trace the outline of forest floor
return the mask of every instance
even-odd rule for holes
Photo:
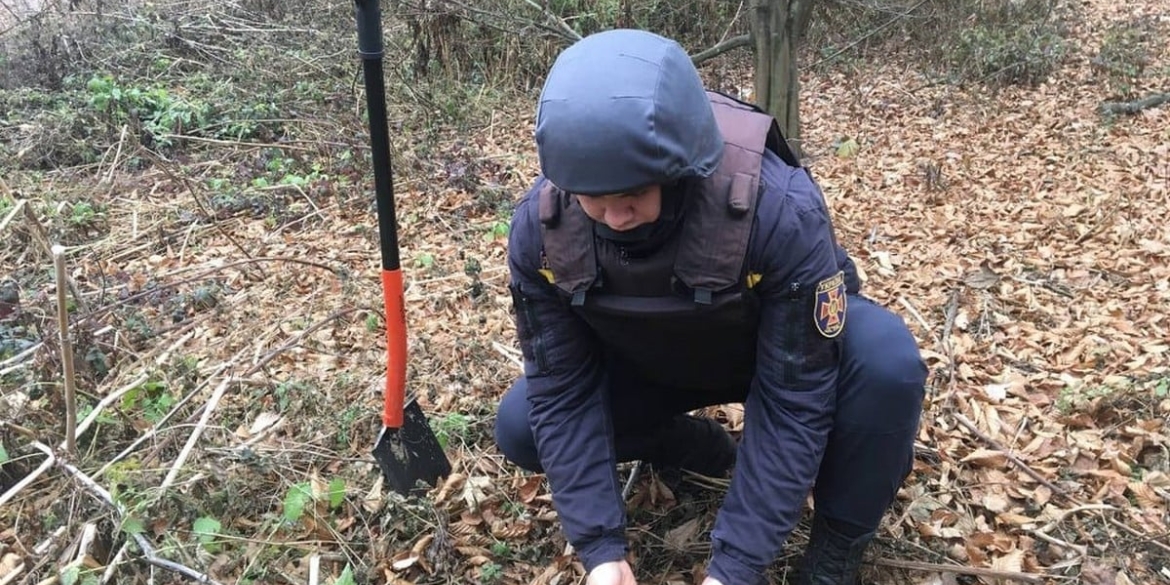
[[[270,115],[263,109],[286,88],[248,98],[253,116],[232,135],[156,134],[152,143],[128,117],[89,160],[59,165],[79,128],[133,100],[181,116],[203,115],[177,84],[164,96],[94,76],[64,116],[31,93],[9,92],[0,115],[0,141],[9,160],[0,187],[0,583],[179,581],[175,569],[149,565],[136,537],[152,545],[153,555],[225,583],[583,583],[581,567],[566,550],[545,481],[506,462],[492,444],[495,404],[519,372],[506,264],[509,211],[537,173],[532,137],[534,91],[492,89],[463,95],[476,117],[454,119],[436,92],[390,113],[409,346],[408,388],[426,411],[454,466],[453,474],[423,497],[404,499],[386,491],[370,451],[379,430],[385,353],[377,231],[356,66],[348,36],[334,43],[335,66],[306,60],[295,87],[320,108]],[[1123,89],[1129,100],[1170,90],[1170,18],[1161,0],[1122,3],[1088,0],[1068,32],[1071,49],[1048,80],[1034,87],[941,84],[896,57],[816,69],[802,76],[803,148],[833,211],[838,237],[865,273],[865,293],[904,317],[932,371],[914,466],[866,559],[869,582],[931,584],[1022,582],[1103,585],[1170,583],[1170,228],[1170,104],[1115,117],[1097,109],[1120,94],[1100,52],[1118,26],[1141,22],[1148,37],[1142,74]],[[629,532],[640,583],[699,584],[709,548],[707,538],[726,484],[643,473],[632,487]],[[64,452],[65,378],[51,247],[64,245],[79,430],[76,455]],[[750,70],[703,69],[713,86],[749,98]],[[778,584],[808,535],[802,523],[769,575]],[[735,432],[743,425],[739,404],[708,409]],[[319,86],[300,85],[317,73],[334,77]]]

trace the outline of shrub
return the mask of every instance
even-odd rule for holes
[[[937,72],[955,81],[986,83],[994,85],[1040,83],[1056,69],[1065,53],[1064,22],[1070,15],[1070,9],[1051,0],[826,0],[814,14],[809,33],[808,54],[811,60],[846,53],[878,58],[898,54],[915,59],[928,70]]]
[[[1155,46],[1160,46],[1156,39],[1163,38],[1157,22],[1151,18],[1142,18],[1113,24],[1105,31],[1098,52],[1091,62],[1095,73],[1107,89],[1110,98],[1123,100],[1134,97],[1134,87],[1154,57]]]
[[[1043,82],[1059,65],[1065,50],[1061,33],[1052,23],[1045,21],[1029,23],[1017,20],[1013,26],[1004,26],[1002,22],[979,22],[973,26],[960,30],[956,40],[948,49],[950,63],[961,79],[989,83],[993,85],[1025,85],[1034,86]]]

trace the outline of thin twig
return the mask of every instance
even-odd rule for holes
[[[691,57],[692,63],[696,67],[713,58],[737,48],[751,46],[754,42],[750,34],[743,34],[738,36],[730,38],[696,54]]]
[[[359,310],[355,307],[345,309],[337,310],[319,321],[311,325],[299,333],[284,344],[261,357],[256,363],[243,373],[241,377],[246,378],[259,371],[270,361],[278,355],[299,344],[302,339],[311,334],[325,325],[347,314]]]
[[[198,441],[216,407],[230,385],[236,380],[231,376],[226,376],[215,389],[204,408],[199,420],[179,455],[173,463],[167,475],[160,486],[158,492],[160,496],[173,483]]]
[[[630,474],[622,491],[622,497],[623,501],[628,500],[630,494],[641,472],[643,466],[643,462],[639,460],[634,463],[630,471]]]
[[[1133,536],[1144,539],[1147,542],[1170,554],[1170,544],[1167,543],[1128,525],[1115,518],[1109,518],[1109,522],[1115,526],[1124,530]]]
[[[1135,114],[1146,108],[1155,107],[1170,102],[1170,92],[1156,93],[1141,99],[1129,102],[1104,102],[1098,107],[1098,111],[1103,114]]]
[[[31,226],[34,237],[49,256],[53,256],[53,246],[50,242],[47,230],[36,215],[31,206],[24,206],[25,216]],[[65,281],[79,309],[83,314],[88,313],[88,307],[79,291],[71,278],[66,278]]]
[[[308,585],[319,585],[320,560],[320,555],[316,554],[313,554],[310,559],[309,574]]]
[[[865,34],[833,53],[809,65],[806,69],[812,69],[839,56],[845,52],[862,43],[874,35],[891,26],[900,20],[908,16],[928,1],[926,0],[920,0],[918,3],[911,7],[903,13],[895,15],[888,21]]]
[[[492,344],[493,348],[500,354],[513,363],[518,367],[522,374],[524,370],[524,366],[522,361],[514,349],[508,348],[497,342],[493,341]]]
[[[202,583],[220,585],[217,581],[206,575],[183,565],[157,556],[152,545],[141,533],[132,535],[141,549],[147,562],[157,567],[172,571]],[[116,511],[120,519],[125,517],[126,512],[122,505],[115,501],[109,492],[97,483],[78,468],[58,459],[57,463],[67,472],[101,500]],[[52,457],[52,450],[40,442],[32,442],[33,446]]]
[[[1105,227],[1109,225],[1120,207],[1120,200],[1115,200],[1115,202],[1110,208],[1106,214],[1088,230],[1074,241],[1074,246],[1079,246],[1099,232]]]
[[[1036,531],[1030,532],[1033,536],[1058,547],[1074,551],[1082,558],[1086,557],[1088,553],[1087,547],[1070,543],[1066,541],[1059,539],[1042,532]]]
[[[128,130],[128,124],[123,124],[121,131],[119,142],[118,142],[114,157],[109,169],[106,174],[100,182],[101,183],[111,183],[120,160],[123,147],[125,143]]]
[[[960,294],[960,289],[953,289],[945,309],[945,318],[944,327],[940,341],[940,346],[947,354],[951,359],[951,353],[950,338],[957,316]]]
[[[148,380],[148,376],[144,374],[140,374],[137,378],[115,391],[108,394],[100,400],[90,413],[76,426],[75,436],[79,436],[83,435],[98,417],[102,411],[130,391],[136,388]]]
[[[4,231],[16,215],[21,212],[26,204],[26,200],[22,199],[17,201],[15,205],[4,218],[3,220],[0,220],[0,232]]]
[[[9,366],[12,366],[11,370],[17,369],[22,366],[21,362],[36,352],[44,343],[38,342],[13,356],[0,362],[0,371],[0,375],[6,374],[10,371]]]
[[[1034,479],[1049,488],[1055,493],[1069,498],[1069,495],[1067,491],[1054,484],[1024,462],[1009,452],[998,442],[983,432],[972,422],[960,413],[956,412],[952,414],[958,422],[994,449],[1002,453],[1008,460]]]
[[[119,565],[120,565],[130,543],[123,543],[123,544],[109,562],[103,574],[101,583],[108,583],[113,577],[114,573]]]
[[[205,429],[215,409],[230,385],[239,381],[237,377],[228,374],[215,389],[204,408],[199,420],[159,488],[159,495],[172,485]],[[337,311],[302,331],[280,347],[267,353],[243,373],[241,377],[248,377],[262,369],[265,365],[279,354],[296,345],[305,337],[341,316],[356,310],[354,307]]]
[[[8,585],[14,582],[19,575],[25,570],[26,565],[23,562],[14,568],[7,574],[0,579],[0,585]]]
[[[77,431],[76,426],[77,416],[74,362],[70,332],[66,288],[66,273],[64,259],[65,248],[55,244],[51,249],[56,275],[56,295],[60,345],[64,379],[65,423],[65,451],[73,458],[77,457],[76,440]]]
[[[933,330],[925,319],[920,313],[907,299],[900,295],[897,298],[898,302],[903,305],[903,306],[928,333],[935,339],[936,343],[941,343],[941,339],[939,337]]]
[[[16,496],[19,492],[33,482],[49,468],[55,463],[55,456],[50,453],[46,460],[35,470],[27,475],[0,496],[0,507],[1,507]]]
[[[204,204],[195,187],[187,177],[173,170],[174,163],[149,149],[142,149],[159,167],[168,177],[177,182],[182,183],[202,212],[206,221],[214,226],[216,230],[228,240],[245,258],[252,258],[252,254],[243,246],[220,224]]]
[[[955,392],[956,367],[953,348],[950,339],[958,311],[960,296],[960,289],[953,289],[945,309],[944,325],[939,342],[939,348],[947,358],[948,392],[943,404],[949,403],[954,400]]]
[[[243,265],[261,262],[286,262],[300,264],[319,268],[330,272],[339,277],[344,275],[342,270],[310,260],[290,257],[255,257],[236,261],[204,270],[192,276],[176,281],[159,284],[149,289],[130,295],[115,302],[110,305],[99,308],[84,318],[91,318],[150,295],[156,294],[161,290],[172,288],[197,281],[217,272]],[[188,269],[175,270],[171,275],[181,273]]]
[[[161,432],[165,424],[184,407],[197,394],[203,389],[202,385],[186,395],[173,405],[171,409],[156,423],[117,455],[107,462],[93,474],[94,479],[100,477],[110,468],[136,450],[143,443],[151,439]],[[230,364],[222,364],[219,369],[211,374],[210,379],[228,367]]]
[[[225,146],[231,146],[255,148],[269,148],[283,150],[314,153],[319,151],[319,148],[313,148],[297,146],[286,143],[265,143],[216,139],[185,135],[163,134],[159,138],[167,138]],[[351,146],[346,144],[337,142],[312,142],[315,144],[348,148]]]
[[[1006,571],[976,567],[968,567],[962,566],[879,558],[875,560],[874,564],[890,567],[924,571],[967,575],[1003,579],[1028,583],[1041,583],[1045,582],[1045,576],[1029,573]]]

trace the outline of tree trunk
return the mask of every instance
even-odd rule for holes
[[[799,80],[798,53],[799,45],[810,20],[814,0],[757,0],[756,13],[752,25],[752,34],[755,46],[756,64],[755,89],[756,103],[777,119],[793,151],[800,157],[802,152],[801,143],[799,109]]]

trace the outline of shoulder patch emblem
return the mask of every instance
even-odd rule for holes
[[[844,327],[846,315],[846,287],[843,270],[833,276],[823,280],[817,284],[813,318],[817,329],[824,337],[833,338],[840,334]]]

